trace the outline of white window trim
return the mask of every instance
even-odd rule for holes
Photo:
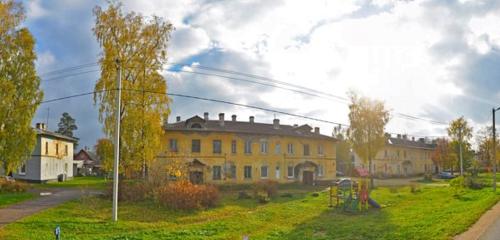
[[[269,167],[267,165],[263,165],[262,167],[261,165],[260,171],[261,169],[260,176],[261,174],[260,178],[263,179],[268,179],[269,177]],[[265,167],[266,169],[266,176],[262,176],[262,168]]]
[[[27,169],[26,163],[23,163],[18,169],[18,175],[20,175],[25,176],[26,174],[26,167]],[[25,168],[25,171],[23,172],[21,172],[22,167],[24,164]]]
[[[295,178],[293,166],[292,167],[292,172],[291,170],[292,175],[290,177],[288,169],[290,167],[287,167],[287,177],[288,179],[292,179]]]

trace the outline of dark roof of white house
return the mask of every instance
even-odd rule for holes
[[[62,140],[64,140],[72,142],[76,142],[79,140],[78,138],[66,136],[61,134],[46,130],[45,130],[38,128],[34,128],[35,132],[36,130],[37,135],[46,136]]]
[[[325,135],[319,134],[319,127],[316,132],[313,128],[306,124],[298,126],[285,125],[279,124],[279,120],[275,119],[276,124],[272,123],[271,124],[246,121],[226,120],[223,121],[219,120],[206,120],[196,115],[184,121],[180,121],[173,123],[166,124],[164,128],[167,131],[182,131],[205,132],[228,132],[245,134],[264,135],[270,135],[287,136],[305,138],[311,138],[335,141],[337,140],[335,138]]]

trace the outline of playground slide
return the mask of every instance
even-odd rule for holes
[[[368,198],[368,204],[374,208],[379,209],[381,206],[374,200],[372,198]]]

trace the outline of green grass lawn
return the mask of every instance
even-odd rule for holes
[[[106,185],[110,180],[106,181],[104,177],[87,176],[83,177],[74,177],[73,179],[62,182],[51,182],[44,184],[39,184],[35,185],[35,187],[42,188],[46,188],[46,187],[50,188],[54,187],[67,188],[79,188],[77,187],[86,188],[103,189],[107,186]]]
[[[226,239],[240,239],[247,234],[252,239],[411,239],[449,239],[453,236],[464,231],[480,217],[483,213],[500,199],[500,194],[493,194],[490,189],[476,190],[469,190],[459,198],[453,197],[453,191],[448,187],[422,187],[418,193],[411,193],[408,187],[402,188],[380,188],[373,191],[372,197],[385,207],[380,210],[372,210],[359,214],[351,214],[343,213],[328,207],[328,195],[324,191],[317,197],[312,197],[310,188],[307,192],[287,189],[283,191],[294,193],[292,198],[277,197],[270,203],[262,205],[256,203],[254,199],[244,200],[236,200],[236,192],[224,194],[221,206],[206,211],[190,212],[175,212],[158,207],[152,203],[120,203],[118,224],[111,222],[111,201],[93,197],[88,197],[78,201],[72,201],[9,225],[0,230],[0,239],[51,239],[54,226],[61,225],[63,239]]]
[[[26,192],[22,192],[24,193],[0,193],[0,208],[4,207],[8,205],[20,202],[34,198],[35,196],[34,194]]]

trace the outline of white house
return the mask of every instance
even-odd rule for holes
[[[30,159],[23,164],[19,168],[17,172],[13,174],[13,177],[17,179],[21,179],[32,182],[44,182],[57,180],[59,176],[64,176],[64,178],[73,178],[73,145],[79,139],[66,136],[56,133],[47,130],[45,123],[37,123],[35,129],[37,137],[36,145]]]

